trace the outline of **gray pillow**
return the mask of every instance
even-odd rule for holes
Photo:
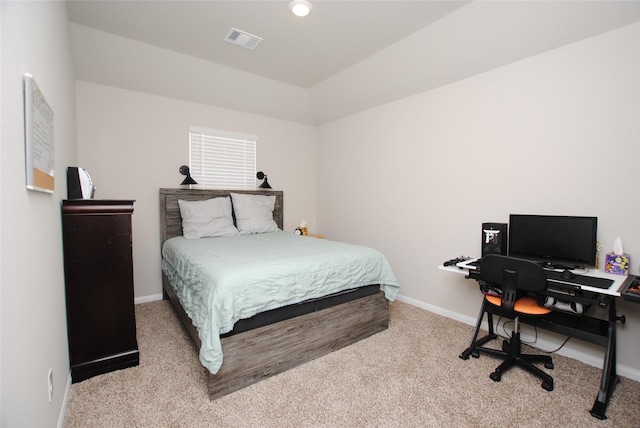
[[[273,213],[276,196],[245,194],[231,193],[237,228],[241,234],[256,234],[261,233],[274,232],[279,230],[277,225],[273,219]]]
[[[196,239],[204,237],[213,237],[238,235],[238,231],[233,223],[231,201],[229,197],[221,197],[198,201],[194,201],[178,200],[179,207],[182,218],[182,226],[184,239]]]

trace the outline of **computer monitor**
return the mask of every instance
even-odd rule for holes
[[[594,266],[596,261],[597,217],[564,216],[511,214],[509,222],[509,255],[533,260],[551,265],[559,269],[571,269],[583,266]]]

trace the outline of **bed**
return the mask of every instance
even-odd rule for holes
[[[398,284],[384,256],[372,249],[296,235],[283,231],[251,231],[244,215],[247,209],[263,209],[262,205],[243,207],[244,200],[269,200],[274,228],[283,229],[283,192],[271,190],[246,191],[185,189],[159,189],[160,200],[163,296],[170,301],[198,350],[200,360],[207,374],[208,393],[212,400],[346,346],[386,329],[389,321],[389,301],[394,299],[398,291]],[[232,222],[242,233],[212,238],[193,236],[187,222],[192,215],[184,207],[220,201],[233,200]],[[355,259],[349,259],[353,250],[359,251]],[[347,270],[345,279],[338,275],[343,269]],[[293,262],[283,257],[294,257]],[[228,288],[231,294],[222,293]]]

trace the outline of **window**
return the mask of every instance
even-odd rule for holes
[[[198,188],[207,188],[251,190],[256,188],[256,146],[257,136],[196,127],[189,127],[190,168],[191,175],[198,184],[192,186]]]

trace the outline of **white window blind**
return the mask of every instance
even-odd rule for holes
[[[256,148],[257,136],[226,131],[196,127],[189,127],[190,168],[191,175],[198,184],[192,186],[198,188],[206,188],[252,190],[256,188]]]

